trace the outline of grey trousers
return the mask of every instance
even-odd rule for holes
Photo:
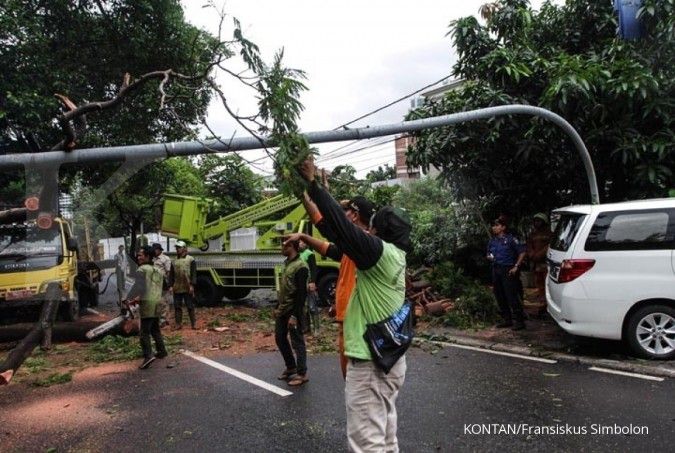
[[[406,357],[404,354],[390,371],[389,374],[385,374],[370,361],[355,361],[348,359],[345,392],[348,446],[350,452],[398,452],[396,402],[399,390],[404,383],[406,370]]]

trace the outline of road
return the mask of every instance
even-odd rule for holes
[[[56,448],[60,451],[237,451],[322,452],[345,451],[345,414],[341,379],[334,355],[310,356],[310,382],[300,389],[289,389],[274,377],[283,369],[279,354],[269,353],[237,358],[216,351],[209,357],[216,362],[293,393],[285,397],[182,354],[157,362],[148,371],[139,371],[130,363],[101,373],[77,375],[71,383],[44,389],[26,389],[16,392],[0,391],[0,446],[4,441],[12,449],[32,451]],[[399,400],[399,440],[402,452],[470,451],[584,451],[671,450],[675,439],[675,381],[667,379],[660,381],[602,373],[569,363],[544,363],[447,346],[433,354],[415,348],[409,352],[407,378]],[[639,427],[643,434],[594,435],[598,426]],[[535,434],[540,426],[585,429],[587,434]],[[530,434],[470,434],[481,429],[525,429],[522,424],[529,425]],[[167,369],[168,362],[177,366]]]

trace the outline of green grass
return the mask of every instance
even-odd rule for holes
[[[26,359],[23,364],[24,368],[31,373],[38,373],[42,371],[51,366],[51,363],[42,356],[31,356]]]
[[[88,359],[97,363],[115,361],[127,361],[143,357],[138,337],[107,336],[99,341],[90,345],[87,356]],[[169,335],[164,337],[164,342],[169,352],[173,352],[177,346],[182,345],[182,337],[179,335]]]
[[[253,318],[251,315],[242,313],[238,313],[234,312],[235,313],[227,313],[225,316],[227,319],[233,322],[248,322],[253,320]]]
[[[68,372],[64,373],[53,373],[46,377],[35,380],[31,385],[38,387],[49,387],[49,386],[61,384],[69,382],[72,380],[72,372]]]

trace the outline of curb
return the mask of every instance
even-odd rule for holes
[[[590,357],[586,356],[577,356],[569,354],[536,350],[523,346],[512,345],[503,343],[496,343],[467,337],[450,335],[441,337],[437,340],[433,340],[417,337],[416,340],[419,343],[425,342],[440,345],[444,343],[463,345],[503,352],[535,357],[550,359],[583,365],[594,366],[627,372],[637,373],[668,378],[675,378],[675,369],[669,369],[657,366],[622,362],[614,360]]]

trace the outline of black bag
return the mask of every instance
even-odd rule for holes
[[[366,330],[364,334],[364,339],[368,345],[374,363],[387,374],[396,363],[401,356],[403,356],[410,345],[414,336],[413,322],[414,316],[414,303],[410,300],[406,299],[400,309],[391,316],[379,322],[366,325]]]

